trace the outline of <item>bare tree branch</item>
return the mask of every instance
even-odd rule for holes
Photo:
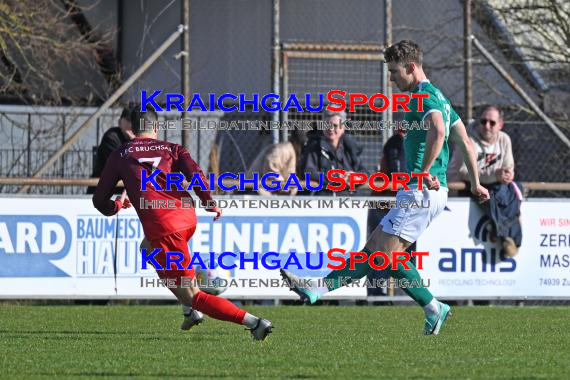
[[[78,75],[86,70],[97,72],[97,60],[101,52],[108,51],[111,39],[111,33],[95,33],[95,28],[91,28],[90,33],[85,37],[70,20],[75,14],[75,8],[67,8],[58,0],[6,0],[0,3],[0,95],[14,97],[25,103],[51,105],[86,103],[86,99],[69,93],[64,85],[65,79],[69,80],[70,73]]]

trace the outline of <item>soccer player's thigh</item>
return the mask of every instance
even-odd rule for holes
[[[163,237],[159,239],[147,240],[147,243],[154,249],[160,248],[161,250],[154,258],[157,263],[164,269],[156,269],[159,278],[174,279],[177,285],[180,285],[181,277],[195,277],[194,271],[189,265],[191,261],[191,257],[188,246],[188,242],[194,233],[196,226],[180,231]],[[180,261],[178,254],[170,254],[170,261],[167,262],[167,252],[175,252],[181,254],[182,257]],[[144,243],[141,243],[141,248]]]
[[[391,256],[391,252],[399,252],[404,251],[421,236],[431,223],[444,209],[447,203],[447,188],[442,188],[438,190],[402,190],[398,192],[396,197],[398,205],[403,204],[413,205],[416,207],[396,208],[392,208],[388,214],[383,218],[379,225],[370,238],[370,247],[367,243],[367,249],[372,249],[381,250]]]
[[[383,231],[382,225],[378,225],[374,231],[371,235],[365,246],[367,250],[387,252],[399,251],[403,251],[407,249],[412,243],[406,240],[399,236]]]
[[[390,258],[393,252],[401,252],[406,250],[424,232],[428,225],[431,213],[428,208],[409,207],[413,204],[422,204],[422,200],[429,198],[429,193],[416,190],[402,190],[397,193],[396,198],[398,205],[408,205],[408,207],[400,207],[392,208],[386,216],[382,220],[371,236],[367,244],[367,249],[374,251],[381,251],[387,253]]]
[[[386,232],[382,230],[382,225],[378,225],[365,246],[368,251],[372,253],[378,251],[386,253],[389,258],[390,263],[392,260],[392,252],[404,252],[412,243],[398,236]],[[376,256],[374,261],[376,265],[381,266],[385,265],[383,256]]]

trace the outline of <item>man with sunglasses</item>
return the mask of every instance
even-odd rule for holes
[[[506,257],[513,257],[517,254],[522,236],[518,219],[518,215],[522,198],[520,190],[514,182],[514,162],[510,137],[502,130],[504,125],[503,112],[498,106],[490,105],[483,110],[478,123],[474,128],[471,138],[477,158],[477,163],[480,181],[482,185],[489,189],[491,194],[496,193],[500,188],[506,195],[509,190],[512,194],[507,198],[515,209],[509,213],[516,215],[517,219],[505,224],[514,226],[515,234],[511,231],[497,231]],[[462,181],[469,182],[467,169],[462,160],[460,155],[453,155],[448,172],[449,181]],[[489,209],[489,205],[485,205],[483,210],[494,220],[491,209]],[[500,185],[511,185],[502,187]]]

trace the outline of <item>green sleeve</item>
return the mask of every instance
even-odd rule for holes
[[[423,99],[423,111],[418,111],[418,100],[414,98],[418,118],[421,122],[427,115],[433,112],[438,111],[443,115],[445,114],[445,110],[442,104],[433,93],[429,93],[429,97]]]
[[[453,127],[457,122],[461,120],[459,116],[453,108],[452,106],[450,116],[450,126]]]

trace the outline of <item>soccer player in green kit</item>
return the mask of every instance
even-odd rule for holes
[[[388,48],[385,53],[391,80],[396,84],[401,91],[409,91],[413,94],[429,94],[423,100],[423,110],[419,112],[417,99],[413,99],[409,105],[410,112],[406,112],[405,119],[408,123],[424,121],[431,127],[427,130],[409,129],[404,144],[408,173],[430,173],[424,179],[423,190],[418,190],[417,177],[408,183],[409,190],[400,190],[396,197],[398,202],[403,200],[429,203],[429,208],[393,208],[382,220],[361,251],[370,256],[373,252],[380,251],[385,252],[393,263],[393,252],[404,252],[427,228],[433,219],[439,215],[446,206],[448,192],[446,174],[449,157],[448,140],[456,144],[462,153],[470,175],[471,191],[481,202],[487,201],[489,197],[488,191],[480,185],[475,156],[464,125],[446,97],[427,78],[422,68],[422,51],[417,43],[407,40],[403,40]],[[299,287],[300,279],[291,273],[282,269],[280,274],[293,284],[291,290],[298,294],[304,302],[314,304],[323,294],[341,287],[340,278],[345,278],[345,284],[365,276],[372,270],[367,261],[363,263],[355,263],[355,269],[350,270],[350,260],[344,268],[332,271],[326,278],[327,282],[320,281],[324,286]],[[446,320],[451,314],[449,305],[439,302],[428,289],[420,286],[402,289],[425,310],[424,335],[438,335]],[[421,282],[421,277],[412,262],[407,261],[408,270],[399,262],[396,269],[390,270],[391,277],[401,280],[407,279],[409,284]],[[376,257],[376,265],[383,265],[382,257]]]

